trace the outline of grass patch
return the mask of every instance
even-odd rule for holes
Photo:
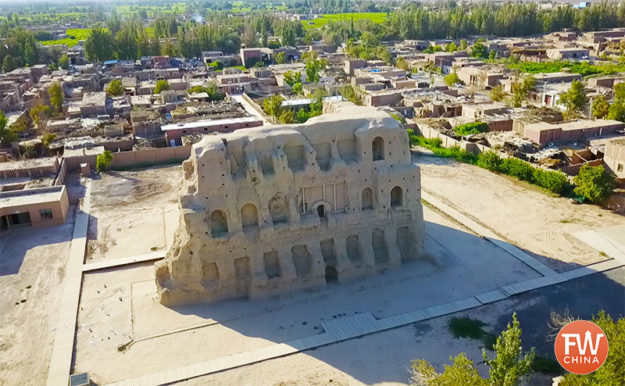
[[[359,13],[347,13],[329,14],[325,14],[321,17],[310,20],[303,20],[302,23],[305,29],[308,28],[320,28],[331,22],[344,21],[351,21],[352,19],[355,21],[367,19],[372,21],[372,22],[380,24],[385,22],[387,18],[387,14],[382,12],[363,12]]]
[[[540,356],[541,355],[536,355],[533,362],[531,367],[534,372],[538,372],[549,375],[559,375],[563,373],[562,369],[558,362],[554,359],[550,357]]]

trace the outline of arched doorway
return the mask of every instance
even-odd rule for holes
[[[317,213],[319,217],[319,218],[323,219],[326,218],[326,212],[325,205],[323,204],[321,204],[317,206]]]
[[[392,189],[391,194],[391,207],[399,207],[403,206],[403,192],[401,187],[397,186]]]

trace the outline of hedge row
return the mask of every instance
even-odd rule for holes
[[[429,149],[437,156],[441,157],[452,158],[458,161],[476,165],[482,168],[495,172],[508,175],[516,178],[536,185],[556,194],[563,196],[568,194],[571,191],[572,187],[564,173],[557,171],[551,171],[533,167],[530,163],[516,158],[511,158],[503,159],[494,151],[485,152],[478,155],[462,150],[458,147],[446,148],[441,147],[442,141],[438,138],[430,139],[414,134],[414,130],[408,129],[409,136],[411,145],[418,145]]]

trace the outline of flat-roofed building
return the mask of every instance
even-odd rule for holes
[[[549,142],[573,142],[588,138],[611,134],[623,129],[625,126],[622,122],[614,120],[599,120],[581,120],[558,122],[553,123],[545,122],[540,122],[526,125],[524,128],[524,137],[531,140],[536,143],[543,145]]]
[[[238,118],[219,119],[209,120],[201,120],[192,122],[171,124],[161,126],[161,130],[165,133],[166,138],[170,146],[178,146],[182,144],[181,139],[183,136],[193,134],[210,134],[216,132],[230,132],[238,129],[255,127],[263,125],[263,121],[256,117],[242,117]]]
[[[38,227],[56,225],[60,225],[64,223],[67,217],[69,205],[68,195],[64,185],[57,185],[59,186],[2,192],[0,192],[0,231],[4,231],[16,228],[29,227]]]
[[[621,178],[625,178],[625,137],[620,137],[620,138],[609,141],[606,144],[604,156],[604,161],[607,166],[617,177]]]

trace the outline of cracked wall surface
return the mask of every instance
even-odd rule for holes
[[[337,111],[314,118],[302,125],[281,125],[239,130],[232,133],[207,136],[193,146],[191,157],[183,163],[183,177],[180,201],[180,220],[174,241],[164,260],[156,262],[156,283],[161,304],[169,305],[212,301],[241,297],[263,297],[303,288],[313,287],[399,265],[403,261],[417,258],[422,254],[423,228],[419,168],[411,162],[408,136],[401,124],[384,112],[369,107],[343,106]]]

